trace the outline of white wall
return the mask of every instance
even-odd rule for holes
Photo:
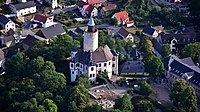
[[[86,51],[95,51],[98,47],[98,31],[94,32],[89,32],[85,31],[84,33],[84,37],[83,50]]]
[[[9,21],[5,26],[5,28],[7,31],[11,29],[14,31],[16,30],[15,25],[12,21]]]
[[[37,12],[36,11],[36,6],[32,7],[24,9],[23,9],[16,11],[17,17],[23,16],[26,15],[33,13]]]

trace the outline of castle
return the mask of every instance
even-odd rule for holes
[[[118,54],[115,50],[111,50],[107,45],[99,47],[98,46],[98,31],[95,27],[95,24],[93,19],[92,16],[91,16],[87,25],[88,27],[84,32],[83,50],[78,52],[77,49],[77,47],[75,45],[72,47],[71,56],[70,68],[71,82],[73,82],[76,80],[77,76],[84,74],[88,75],[90,81],[94,83],[96,80],[97,75],[101,75],[103,73],[107,73],[107,77],[110,78],[115,74],[118,74]]]

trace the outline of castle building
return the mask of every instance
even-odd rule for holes
[[[99,47],[98,46],[98,31],[95,27],[95,24],[92,17],[90,17],[88,24],[88,29],[86,29],[84,33],[83,50],[79,51],[78,51],[76,46],[75,45],[72,47],[71,56],[70,68],[71,82],[73,82],[76,80],[77,76],[84,74],[84,75],[88,75],[89,79],[91,82],[95,82],[96,80],[97,75],[102,75],[103,73],[107,73],[107,77],[110,78],[115,74],[118,74],[118,54],[115,50],[111,50],[107,45]]]

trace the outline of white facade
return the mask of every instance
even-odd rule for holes
[[[47,17],[46,21],[44,22],[37,20],[33,19],[34,22],[42,24],[42,27],[45,28],[49,27],[53,25],[54,25],[53,18],[54,20],[54,16],[49,16],[51,17]]]
[[[84,33],[84,37],[83,50],[86,51],[95,51],[98,47],[98,30],[97,30],[94,32],[87,32],[87,29]]]
[[[12,10],[13,13],[16,13],[17,17],[23,16],[26,15],[31,14],[36,12],[36,6],[31,7],[23,9],[17,10],[16,9],[14,5],[9,5],[11,10]]]
[[[16,30],[15,23],[10,20],[6,25],[3,25],[5,29],[5,30],[9,31],[11,28],[14,32]],[[0,22],[0,24],[1,24],[1,23]]]
[[[16,0],[19,2],[27,2],[27,0]]]
[[[58,8],[57,0],[52,0],[52,7],[54,10],[57,6]]]

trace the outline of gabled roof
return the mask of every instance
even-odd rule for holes
[[[81,51],[77,53],[73,59],[74,62],[78,62],[85,65],[89,65],[91,61],[90,59],[91,55],[90,51]]]
[[[102,4],[102,7],[103,11],[107,11],[114,10],[118,7],[117,6],[116,4],[113,4],[109,2],[106,2]]]
[[[14,5],[17,11],[18,10],[19,10],[32,7],[36,6],[35,2],[33,1],[27,1],[29,2],[24,2],[17,4]]]
[[[68,34],[74,38],[77,36],[74,32],[70,30],[69,32],[68,30]]]
[[[104,47],[100,47],[95,50],[92,55],[92,59],[96,62],[105,62],[111,60],[113,57],[113,55],[110,49],[106,44]]]
[[[88,0],[86,1],[90,4],[94,4],[103,3],[105,1],[101,0]]]
[[[77,3],[77,5],[80,7],[84,7],[82,6],[87,5],[89,4],[83,1],[79,0]]]
[[[130,53],[130,57],[134,58],[132,59],[136,59],[140,58],[140,54],[136,48],[132,48],[131,52]]]
[[[37,14],[34,16],[34,20],[35,20],[45,23],[48,18],[53,16],[51,15],[47,15]]]
[[[0,48],[0,61],[4,59],[5,58],[4,53]]]
[[[156,30],[152,28],[150,27],[152,26],[146,26],[143,30],[142,32],[152,36],[153,34]]]
[[[159,43],[158,43],[157,39],[153,38],[154,39],[151,39],[152,44],[155,50],[160,53],[161,51],[162,45]]]
[[[75,30],[75,32],[79,33],[84,34],[84,30],[80,29],[82,28],[77,27]]]
[[[16,33],[11,29],[7,32],[7,34],[8,36],[13,35]]]
[[[89,4],[90,5],[84,5],[83,7],[86,12],[88,12],[88,14],[92,14],[91,13],[95,7],[94,6]]]
[[[125,38],[130,34],[125,28],[121,27],[118,32],[119,35],[123,38]]]
[[[23,41],[23,44],[27,44],[25,45],[31,46],[33,43],[34,42],[38,40],[39,39],[37,39],[33,36],[32,35],[28,35]]]
[[[49,27],[45,28],[44,28],[40,30],[36,33],[36,35],[42,37],[46,39],[48,39],[55,36],[65,33],[65,31],[62,26],[61,24],[56,24]]]
[[[4,25],[6,25],[10,20],[5,16],[0,14],[0,23]]]
[[[122,73],[143,73],[145,69],[144,67],[144,63],[142,61],[138,60],[136,61],[127,61],[120,66],[119,68],[120,68],[119,72]]]
[[[182,58],[181,61],[182,62],[190,66],[195,66],[195,65],[191,57],[186,57],[188,58]]]
[[[11,58],[13,55],[17,54],[17,51],[13,50],[8,50],[5,57],[7,58]]]
[[[129,18],[128,15],[129,14],[125,11],[120,11],[122,12],[118,12],[114,14],[117,20],[119,21],[123,20],[121,21],[124,21]]]

